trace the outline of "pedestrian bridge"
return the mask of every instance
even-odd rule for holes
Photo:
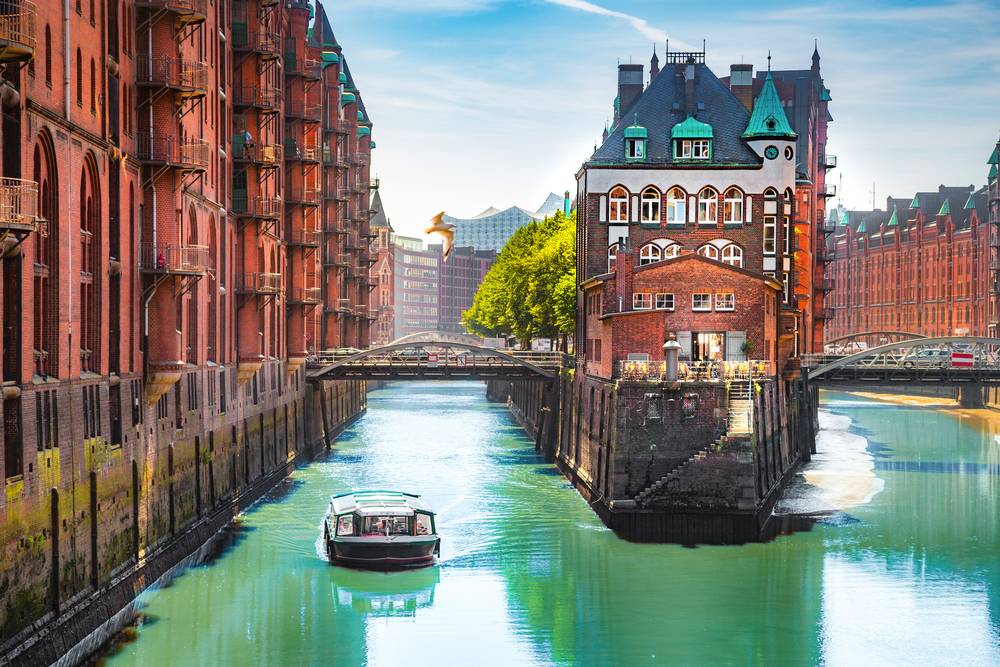
[[[876,388],[919,384],[945,386],[1000,385],[1000,339],[994,338],[959,336],[955,337],[925,337],[900,340],[850,354],[803,355],[801,363],[809,384],[818,384],[827,388],[839,385],[869,385]]]
[[[552,380],[558,373],[559,369],[573,365],[573,356],[558,352],[548,352],[497,350],[466,342],[439,340],[422,341],[418,338],[409,337],[386,346],[360,351],[321,353],[307,359],[307,380],[315,381],[350,379],[363,380],[484,380]]]

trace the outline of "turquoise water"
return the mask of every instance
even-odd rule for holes
[[[208,565],[191,569],[167,588],[146,594],[146,617],[131,642],[106,660],[108,665],[386,665],[839,665],[1000,665],[999,535],[1000,447],[993,437],[997,428],[974,413],[893,407],[845,395],[826,394],[820,453],[782,511],[822,513],[830,524],[754,546],[689,548],[627,543],[608,531],[562,476],[541,460],[502,406],[487,403],[481,383],[400,383],[369,395],[369,412],[342,436],[328,457],[301,469],[227,532],[229,546]],[[442,553],[436,567],[390,574],[357,571],[330,566],[321,554],[320,525],[330,494],[360,488],[400,489],[422,494],[439,513]]]

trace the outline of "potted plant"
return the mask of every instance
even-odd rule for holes
[[[749,360],[751,356],[755,349],[755,345],[751,340],[746,340],[741,344],[740,351],[744,356],[746,360]]]

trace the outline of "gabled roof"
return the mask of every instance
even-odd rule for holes
[[[937,215],[950,215],[950,209],[949,200],[945,199]]]
[[[898,207],[894,206],[891,218],[887,224],[888,227],[898,226],[897,208]]]
[[[748,139],[769,137],[794,139],[798,136],[792,129],[786,116],[770,73],[768,71],[761,93],[754,106],[751,118],[742,137]]]
[[[334,47],[339,48],[326,12],[318,0],[317,1],[318,19],[319,19],[322,31],[322,42],[324,47]]]
[[[997,152],[1000,151],[1000,148],[995,147],[990,157],[987,162],[987,164],[991,164],[995,165],[1000,164],[1000,154]]]
[[[703,162],[708,165],[760,165],[763,160],[740,139],[750,117],[750,112],[704,63],[694,64],[696,71],[694,86],[694,102],[705,106],[695,111],[694,119],[711,126],[714,132],[711,158]],[[645,159],[647,165],[668,165],[674,163],[671,141],[671,132],[675,125],[687,119],[684,80],[675,75],[674,65],[669,65],[661,71],[631,107],[629,114],[633,116],[635,124],[646,128],[648,135]],[[619,123],[589,160],[589,164],[626,164],[624,134],[626,123]]]
[[[376,189],[370,203],[370,209],[375,212],[369,223],[370,227],[388,227],[391,231],[391,226],[385,213],[379,191]]]

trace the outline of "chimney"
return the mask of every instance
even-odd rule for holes
[[[570,213],[570,193],[568,189],[564,195],[564,214],[568,217]]]
[[[633,272],[631,248],[627,237],[623,237],[619,243],[619,248],[615,259],[617,312],[632,311]]]
[[[687,115],[692,117],[696,115],[697,107],[695,101],[694,90],[697,68],[693,58],[689,58],[687,62],[684,66],[685,94],[685,110]]]
[[[651,59],[650,78],[650,85],[659,73],[658,58],[656,54],[655,47],[654,43],[654,51]]]
[[[753,68],[752,64],[731,64],[730,85],[730,89],[737,98],[748,110],[752,110],[752,84]]]
[[[626,118],[630,109],[641,94],[643,89],[643,64],[619,64],[619,71],[618,91],[619,107],[618,120]]]

